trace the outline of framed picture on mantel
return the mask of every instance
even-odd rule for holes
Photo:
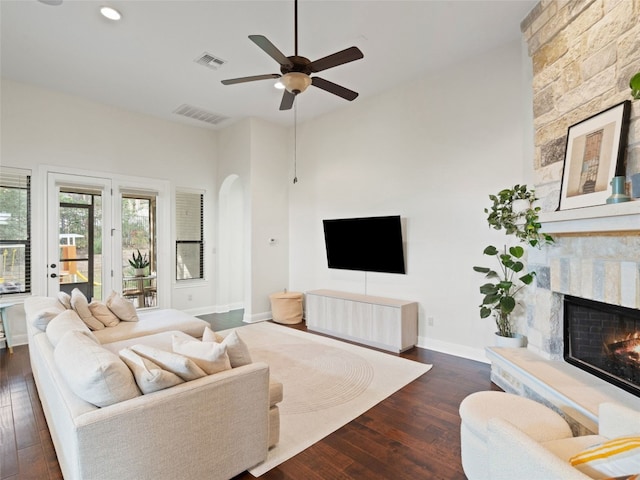
[[[631,101],[625,101],[571,126],[568,130],[560,199],[558,210],[563,210],[605,204],[607,199],[611,194],[611,179],[617,175],[624,175],[624,154],[626,147]]]

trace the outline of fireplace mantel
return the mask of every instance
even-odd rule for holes
[[[640,199],[627,202],[551,212],[541,212],[539,216],[543,232],[551,234],[584,234],[613,233],[617,232],[629,234],[631,232],[640,233]]]

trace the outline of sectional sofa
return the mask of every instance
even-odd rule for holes
[[[33,296],[25,301],[31,368],[61,469],[66,480],[207,478],[212,479],[227,479],[265,460],[269,446],[277,444],[279,433],[279,416],[277,404],[282,398],[282,385],[270,379],[268,364],[256,362],[201,377],[144,395],[136,385],[137,377],[127,378],[127,365],[117,353],[137,345],[170,351],[174,339],[193,340],[201,337],[208,323],[177,310],[158,310],[140,313],[137,321],[122,321],[113,326],[92,331],[73,309],[66,309],[57,298]],[[92,379],[80,379],[95,361],[106,363],[92,370]],[[122,381],[105,383],[103,377],[117,374]],[[84,380],[83,389],[77,385]]]

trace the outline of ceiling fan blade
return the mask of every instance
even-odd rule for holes
[[[296,95],[286,90],[285,89],[283,95],[279,110],[288,110],[292,108],[295,98]]]
[[[356,92],[348,89],[344,87],[319,77],[312,77],[312,85],[341,97],[349,101],[352,101],[360,95]]]
[[[291,68],[295,65],[276,47],[265,37],[261,35],[249,35],[249,39],[251,40],[264,51],[275,60],[283,67]]]
[[[243,77],[232,79],[222,80],[221,83],[225,85],[229,85],[233,84],[249,82],[261,80],[272,79],[276,79],[282,76],[278,74],[266,74],[262,75]]]
[[[357,47],[353,46],[344,50],[311,62],[308,66],[313,73],[322,71],[336,66],[354,61],[363,58],[363,54]]]

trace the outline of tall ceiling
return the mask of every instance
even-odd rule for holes
[[[283,125],[291,125],[295,110],[279,111],[282,92],[274,88],[274,80],[269,80],[226,86],[220,80],[245,76],[280,72],[278,64],[247,38],[252,34],[264,35],[287,56],[294,55],[294,0],[170,0],[64,0],[58,5],[47,4],[50,0],[0,0],[0,73],[5,78],[75,95],[98,102],[166,119],[211,128],[215,126],[172,113],[184,103],[226,118],[216,126],[223,127],[243,117],[257,117]],[[321,77],[360,93],[355,102],[380,93],[450,64],[458,63],[520,37],[520,23],[537,2],[533,0],[364,1],[340,0],[300,0],[298,10],[299,55],[314,60],[355,45],[364,53],[364,59],[323,71]],[[312,86],[296,99],[299,122],[348,106],[345,100]],[[215,70],[194,62],[206,52],[227,62]],[[122,12],[122,19],[116,23],[100,16],[99,7],[106,4]]]

